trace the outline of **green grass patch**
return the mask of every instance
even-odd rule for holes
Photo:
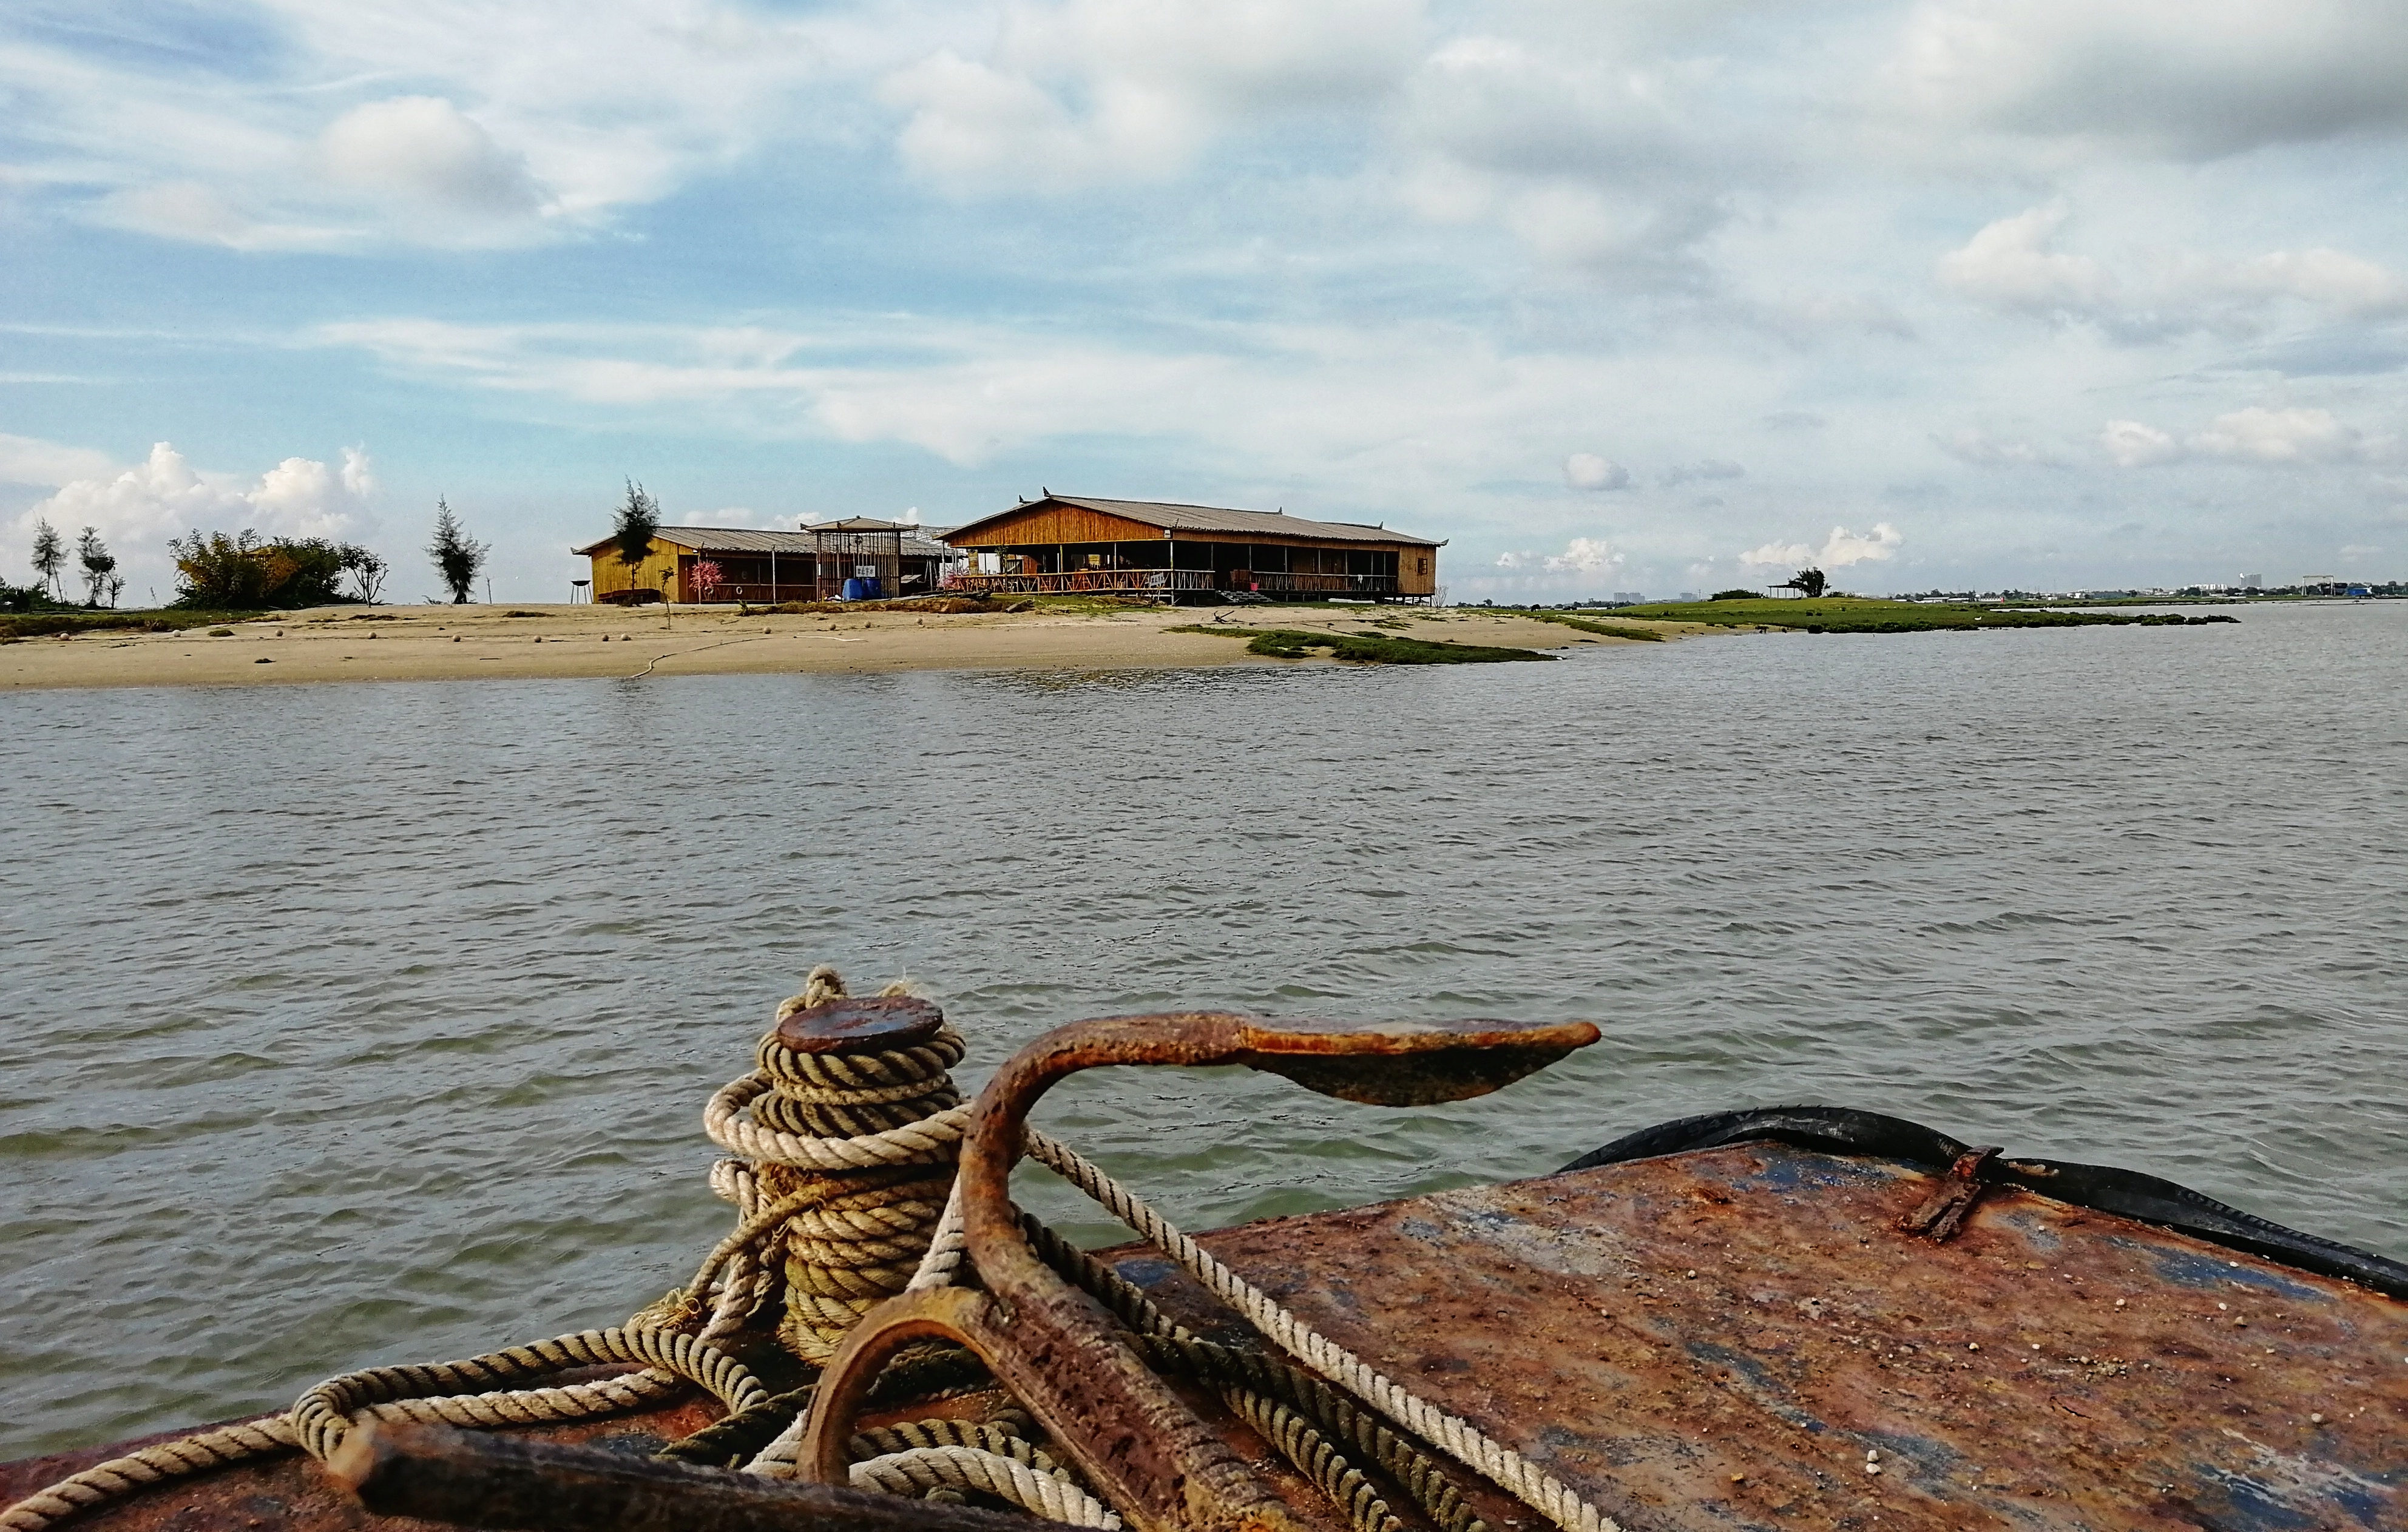
[[[1161,609],[1165,604],[1162,599],[1140,595],[1119,595],[1108,593],[1088,594],[1046,594],[1025,598],[1033,601],[1036,609],[1048,612],[1102,615],[1133,610]]]
[[[1617,609],[1628,616],[1727,626],[1772,626],[1823,633],[1881,633],[2101,625],[2180,625],[2238,621],[2229,617],[2186,618],[2179,614],[2125,614],[2088,610],[2014,610],[1976,605],[1927,605],[1864,597],[1826,597],[1811,599],[1656,603]]]
[[[165,633],[257,619],[262,613],[236,611],[204,611],[167,609],[145,611],[50,611],[0,618],[0,637],[19,638],[98,631],[129,631]]]
[[[1527,614],[1541,621],[1567,626],[1584,632],[1612,637],[1642,641],[1663,641],[1663,635],[1655,630],[1600,622],[1558,611],[1539,610]]]
[[[1247,639],[1249,652],[1282,659],[1304,659],[1316,650],[1328,650],[1334,658],[1350,663],[1370,665],[1444,665],[1553,660],[1555,656],[1528,650],[1392,637],[1382,635],[1348,634],[1216,624],[1187,624],[1165,630]]]

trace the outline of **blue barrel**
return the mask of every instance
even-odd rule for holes
[[[881,599],[882,594],[881,579],[877,577],[866,577],[858,581],[863,588],[863,597],[868,599]]]
[[[867,582],[857,578],[848,578],[843,581],[840,594],[843,600],[853,601],[865,599],[867,594]]]

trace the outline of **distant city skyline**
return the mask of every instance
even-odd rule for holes
[[[0,186],[10,278],[0,305],[0,578],[22,581],[33,517],[108,539],[135,598],[170,588],[165,539],[193,528],[335,537],[380,551],[412,600],[437,495],[491,542],[500,599],[552,599],[633,477],[676,522],[762,526],[853,514],[965,523],[1040,488],[1377,521],[1444,539],[1443,580],[1464,601],[1767,583],[1813,562],[1847,588],[2049,588],[2230,580],[2243,568],[2408,573],[2408,8],[2345,0],[2178,7],[2153,0],[1427,6],[1416,0],[840,0],[802,9],[740,0],[687,7],[538,0],[494,16],[444,2],[263,0],[236,8],[112,0],[96,9],[27,6],[0,20]]]

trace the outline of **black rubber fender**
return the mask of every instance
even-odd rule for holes
[[[2408,1264],[2274,1224],[2168,1180],[2120,1168],[2000,1154],[1984,1160],[1975,1174],[1985,1183],[2012,1185],[2066,1203],[2143,1222],[2304,1270],[2344,1279],[2408,1301]],[[1684,1118],[1626,1135],[1563,1166],[1562,1171],[1584,1170],[1634,1160],[1770,1139],[1826,1153],[1882,1158],[1944,1172],[1971,1146],[1911,1120],[1847,1108],[1794,1106],[1712,1113]]]

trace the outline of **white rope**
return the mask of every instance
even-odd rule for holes
[[[809,1425],[809,1412],[806,1407],[784,1429],[744,1466],[742,1472],[775,1479],[790,1479],[797,1477],[801,1443]]]
[[[705,1132],[721,1147],[745,1159],[824,1171],[854,1170],[910,1164],[948,1162],[965,1133],[975,1103],[965,1102],[924,1119],[872,1134],[840,1138],[792,1133],[769,1127],[743,1116],[744,1109],[774,1087],[767,1074],[756,1070],[723,1087],[711,1098],[705,1110]]]
[[[40,1532],[55,1521],[155,1483],[259,1456],[280,1453],[296,1446],[299,1440],[288,1417],[275,1416],[138,1450],[135,1453],[98,1464],[22,1499],[0,1513],[0,1527],[9,1532]]]
[[[957,1177],[931,1240],[905,1291],[913,1293],[946,1287],[955,1281],[968,1251],[960,1183]]]
[[[1240,1312],[1261,1332],[1309,1367],[1530,1505],[1568,1532],[1623,1532],[1617,1523],[1543,1469],[1468,1423],[1442,1410],[1399,1386],[1350,1352],[1326,1339],[1212,1257],[1126,1188],[1066,1146],[1030,1126],[1024,1131],[1027,1153],[1067,1179],[1180,1264],[1195,1279]]]
[[[579,1332],[460,1361],[374,1368],[328,1380],[305,1393],[287,1414],[186,1437],[95,1466],[22,1499],[0,1513],[0,1532],[41,1532],[56,1521],[147,1486],[298,1447],[323,1460],[358,1424],[373,1419],[427,1421],[480,1428],[568,1421],[632,1408],[672,1391],[683,1380],[706,1388],[732,1413],[762,1403],[767,1391],[740,1363],[700,1338],[642,1326]],[[615,1362],[646,1363],[646,1370],[567,1386],[434,1395],[431,1390]]]
[[[1084,1490],[1007,1456],[966,1446],[943,1445],[890,1453],[851,1466],[851,1482],[854,1486],[916,1497],[936,1487],[977,1490],[1002,1498],[1047,1519],[1107,1532],[1117,1532],[1123,1525],[1119,1516]]]

